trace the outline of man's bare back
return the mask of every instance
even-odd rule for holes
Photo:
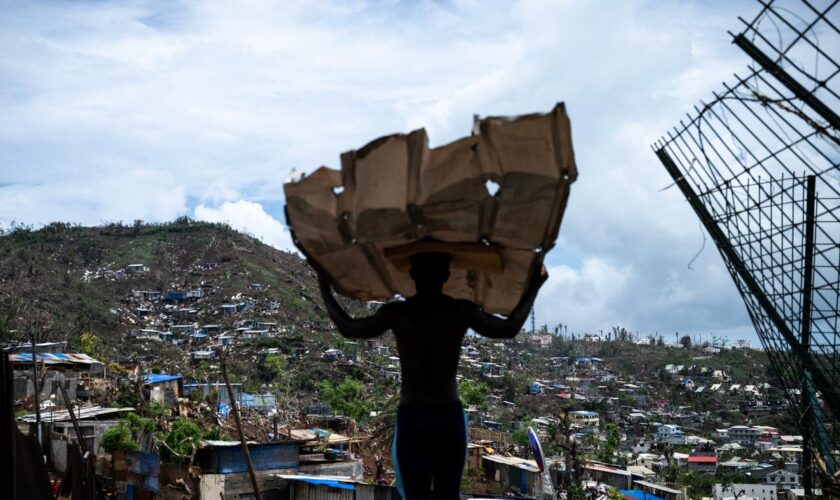
[[[404,498],[426,498],[433,483],[435,498],[457,498],[466,441],[465,429],[456,380],[463,338],[469,329],[489,338],[513,338],[520,330],[529,313],[540,287],[548,277],[542,265],[530,276],[529,287],[518,304],[506,319],[485,313],[480,307],[470,301],[454,299],[442,293],[443,286],[449,277],[450,255],[428,253],[412,256],[410,275],[415,282],[417,294],[405,300],[386,304],[370,317],[353,319],[343,310],[333,296],[329,278],[319,271],[319,283],[327,312],[341,334],[349,338],[372,338],[391,330],[396,338],[401,368],[401,396],[394,450],[394,462],[398,462],[396,441],[407,443],[400,446],[402,461],[412,459],[412,464],[403,480],[407,485],[401,492]],[[427,441],[440,439],[452,430],[461,439],[464,450],[454,449],[448,458],[439,456],[437,463],[427,462],[422,448]],[[440,417],[439,424],[432,423]]]
[[[456,374],[461,351],[462,340],[469,327],[470,309],[475,306],[470,302],[453,299],[443,294],[427,298],[413,297],[403,302],[392,303],[382,307],[396,339],[400,360],[402,381],[400,402],[405,404],[451,402],[459,401]]]
[[[427,257],[426,262],[420,259],[413,260],[411,276],[415,279],[418,294],[404,301],[385,304],[371,317],[354,319],[347,315],[333,296],[328,278],[319,272],[319,281],[327,312],[341,334],[349,338],[372,338],[392,330],[396,339],[401,363],[401,403],[429,403],[458,401],[456,375],[463,337],[470,328],[483,336],[491,338],[513,338],[520,330],[532,306],[539,288],[547,278],[544,267],[537,269],[530,278],[530,286],[509,316],[505,319],[484,312],[471,301],[454,299],[442,293],[442,288],[449,276],[448,257],[443,263]]]

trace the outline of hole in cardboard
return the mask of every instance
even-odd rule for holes
[[[344,192],[345,188],[344,186],[335,186],[331,188],[331,190],[333,193],[333,194],[337,196]]]
[[[499,192],[500,186],[499,184],[491,179],[488,179],[485,183],[485,187],[488,193],[491,197],[495,196]]]

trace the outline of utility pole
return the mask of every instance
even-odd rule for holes
[[[37,364],[36,344],[34,328],[30,325],[30,336],[32,352],[32,372],[34,391],[35,412],[36,420],[36,428],[39,446],[42,447],[44,446],[42,434],[42,428],[40,410],[40,391]]]

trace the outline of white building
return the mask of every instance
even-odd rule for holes
[[[766,484],[772,485],[781,489],[792,489],[801,487],[801,476],[793,472],[781,469],[780,469],[766,475],[763,481]]]
[[[568,412],[568,417],[570,420],[572,427],[597,426],[599,423],[599,413],[592,411],[577,410],[579,411],[574,411]]]
[[[778,430],[772,427],[764,426],[755,426],[751,427],[745,426],[733,426],[728,429],[728,437],[730,442],[737,443],[744,446],[754,446],[760,441],[770,445],[778,441]]]
[[[778,494],[776,486],[760,484],[748,484],[732,484],[726,485],[718,484],[714,485],[714,500],[748,500],[778,500]]]
[[[534,334],[527,337],[527,341],[528,345],[534,348],[539,349],[546,349],[551,347],[552,337],[551,335],[538,334]]]
[[[683,431],[679,425],[671,424],[662,424],[657,427],[656,439],[660,442],[665,442],[673,444],[686,444],[686,438]]]
[[[751,341],[749,340],[743,339],[739,339],[734,342],[734,343],[732,347],[734,349],[751,349]]]

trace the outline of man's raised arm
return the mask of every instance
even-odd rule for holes
[[[330,282],[324,273],[318,271],[319,284],[321,293],[327,313],[341,335],[348,338],[363,339],[372,338],[380,335],[390,328],[385,306],[369,317],[355,319],[348,315],[335,298],[332,292]]]
[[[479,334],[489,338],[502,339],[513,338],[519,333],[531,310],[539,290],[548,277],[545,267],[540,265],[530,277],[529,286],[517,305],[507,317],[503,319],[485,312],[475,305],[470,327]]]

